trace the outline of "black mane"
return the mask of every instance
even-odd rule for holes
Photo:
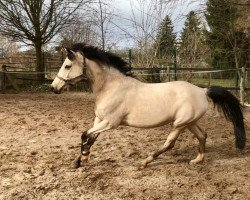
[[[114,68],[118,70],[122,73],[126,75],[131,69],[132,68],[128,66],[128,63],[121,58],[114,54],[109,52],[104,51],[96,47],[91,46],[87,45],[84,43],[75,43],[70,49],[76,52],[82,52],[87,59],[95,61],[109,66]]]

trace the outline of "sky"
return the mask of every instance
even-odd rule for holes
[[[140,30],[136,31],[131,20],[132,19],[136,21],[140,26],[143,19],[142,9],[141,5],[145,5],[143,9],[145,14],[147,12],[151,2],[157,1],[162,2],[171,1],[163,8],[161,12],[157,13],[157,18],[159,23],[166,15],[169,15],[172,20],[175,32],[179,35],[183,27],[186,18],[185,16],[192,10],[196,10],[201,8],[201,3],[207,0],[106,0],[111,2],[109,9],[115,12],[113,20],[113,24],[111,24],[111,28],[107,37],[110,43],[114,43],[116,49],[132,48],[136,46],[136,41],[135,37],[137,37],[141,34]],[[145,27],[151,35],[156,34],[158,25],[156,26],[157,23],[152,24],[146,23]],[[47,45],[53,47],[58,40],[58,38],[56,37]],[[24,45],[21,49],[25,50],[28,48]],[[141,4],[137,3],[141,1]],[[154,22],[157,20],[153,20]]]
[[[114,21],[115,24],[132,35],[136,35],[136,32],[134,28],[132,28],[132,24],[131,20],[127,20],[132,18],[137,20],[139,24],[144,20],[142,20],[143,16],[141,13],[142,8],[139,6],[138,1],[141,1],[145,3],[145,7],[144,8],[145,12],[147,11],[151,1],[149,0],[131,0],[133,1],[127,0],[113,0],[112,7],[115,7],[115,12],[118,13],[119,17],[115,18]],[[168,14],[172,20],[174,28],[174,32],[179,36],[184,24],[187,14],[192,10],[197,10],[201,9],[202,5],[201,5],[205,0],[196,1],[194,0],[180,0],[176,2],[179,2],[174,4],[175,0],[169,0],[171,1],[162,11],[160,16],[161,20]],[[126,38],[122,36],[125,32],[115,29],[113,37],[118,36],[118,41],[117,46],[123,48],[127,46],[131,46],[135,45],[129,36]],[[154,27],[154,25],[146,25],[149,29]],[[133,10],[131,7],[131,1],[133,5]],[[155,28],[152,32],[156,32]],[[133,16],[133,12],[134,10],[134,18]],[[157,0],[160,1],[165,1],[163,0]],[[120,34],[120,38],[118,35]]]
[[[180,31],[184,23],[185,19],[185,15],[186,15],[192,10],[196,10],[200,8],[201,7],[200,3],[204,1],[184,0],[179,0],[178,3],[175,4],[173,3],[169,5],[169,11],[166,11],[167,14],[170,14],[173,21],[175,27],[175,31],[178,32]],[[113,5],[118,9],[120,14],[122,15],[131,16],[132,14],[130,2],[130,0],[114,0],[114,4]],[[136,0],[134,1],[132,0],[132,1],[136,6],[137,2]],[[150,0],[143,0],[146,2],[150,2]],[[139,16],[139,11],[137,11],[137,15]]]

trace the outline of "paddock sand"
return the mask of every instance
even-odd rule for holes
[[[170,125],[152,129],[140,129],[122,126],[115,130],[108,131],[100,135],[92,149],[90,159],[88,163],[77,169],[72,169],[72,162],[79,153],[80,136],[82,131],[92,126],[94,115],[93,110],[94,104],[92,95],[85,93],[67,93],[59,95],[47,93],[0,94],[0,200],[29,199],[67,200],[72,199],[150,199],[172,199],[176,200],[193,199],[201,200],[206,199],[250,199],[250,141],[243,152],[235,149],[232,127],[223,117],[215,116],[214,112],[209,111],[199,124],[208,132],[206,161],[202,164],[194,166],[188,164],[189,160],[196,156],[198,141],[186,130],[179,138],[174,149],[160,156],[158,160],[152,163],[145,170],[137,170],[138,164],[151,152],[163,144],[170,129]],[[248,138],[250,131],[250,110],[248,109],[245,114]]]

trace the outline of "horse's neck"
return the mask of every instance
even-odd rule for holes
[[[100,67],[97,63],[93,62],[91,62],[88,69],[88,76],[92,85],[92,89],[94,94],[96,97],[98,96],[111,85],[114,87],[119,84],[115,84],[115,82],[119,81],[125,77],[124,75],[119,72],[115,69],[107,67]]]

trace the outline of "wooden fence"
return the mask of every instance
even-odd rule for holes
[[[36,57],[34,54],[30,54],[28,55],[24,54],[24,55],[21,54],[16,56],[10,57],[0,57],[0,66],[7,65],[10,71],[35,71],[36,69]],[[44,53],[42,57],[42,63],[44,66],[45,71],[49,71],[54,68],[55,69],[59,69],[64,60],[64,55],[60,53],[54,54],[55,55],[52,54],[48,55]]]
[[[0,90],[5,90],[9,88],[13,88],[18,91],[22,86],[30,84],[35,84],[41,81],[37,78],[40,73],[36,72],[36,58],[34,54],[28,54],[30,55],[19,53],[21,54],[11,57],[0,57]],[[42,82],[49,83],[52,81],[53,70],[55,75],[60,67],[64,59],[62,54],[49,55],[43,54],[42,62],[46,71],[41,74],[45,74],[45,78]]]
[[[228,89],[235,90],[239,90],[241,71],[241,69],[228,69],[222,70],[224,69],[204,68],[182,68],[164,67],[159,68],[133,68],[134,75],[141,80],[147,82],[165,82],[177,80],[182,80],[190,82],[200,86],[208,87],[215,84],[220,85]],[[250,84],[249,75],[250,69],[246,69],[246,73],[244,81],[246,90],[250,90]]]
[[[240,90],[241,79],[242,69],[215,70],[214,68],[179,68],[175,67],[163,67],[147,68],[141,67],[133,68],[132,71],[133,75],[138,79],[145,82],[165,82],[177,80],[184,80],[192,83],[201,87],[208,87],[211,85],[219,85],[225,87],[226,89],[238,91]],[[0,68],[2,66],[2,70],[0,69],[0,90],[5,90],[11,87],[18,91],[23,85],[32,84],[39,82],[37,78],[38,73],[35,70],[35,57],[22,57],[18,58],[14,57],[12,58],[0,58]],[[43,63],[45,67],[45,79],[42,83],[46,83],[49,85],[57,73],[64,59],[63,56],[55,56],[55,58],[47,57],[43,56]],[[248,68],[245,72],[244,80],[243,81],[244,91],[250,91],[250,86],[249,73],[250,69]]]
[[[142,81],[147,82],[155,83],[160,82],[165,82],[177,80],[184,80],[195,84],[200,86],[207,87],[216,83],[228,89],[235,90],[239,90],[239,75],[240,70],[235,69],[219,70],[215,70],[212,68],[180,68],[164,67],[159,68],[133,68],[132,70],[133,76]],[[25,72],[23,68],[20,69],[5,65],[2,66],[2,71],[0,71],[1,89],[4,89],[11,85],[15,88],[18,88],[18,84],[19,85],[25,84],[25,81],[34,82],[40,81],[37,78],[38,73],[32,70],[25,70]],[[48,71],[44,72],[45,76],[45,83],[52,81],[60,68],[56,68],[50,68]],[[245,90],[250,90],[250,85],[249,81],[248,76],[250,69],[247,69],[246,71]]]

